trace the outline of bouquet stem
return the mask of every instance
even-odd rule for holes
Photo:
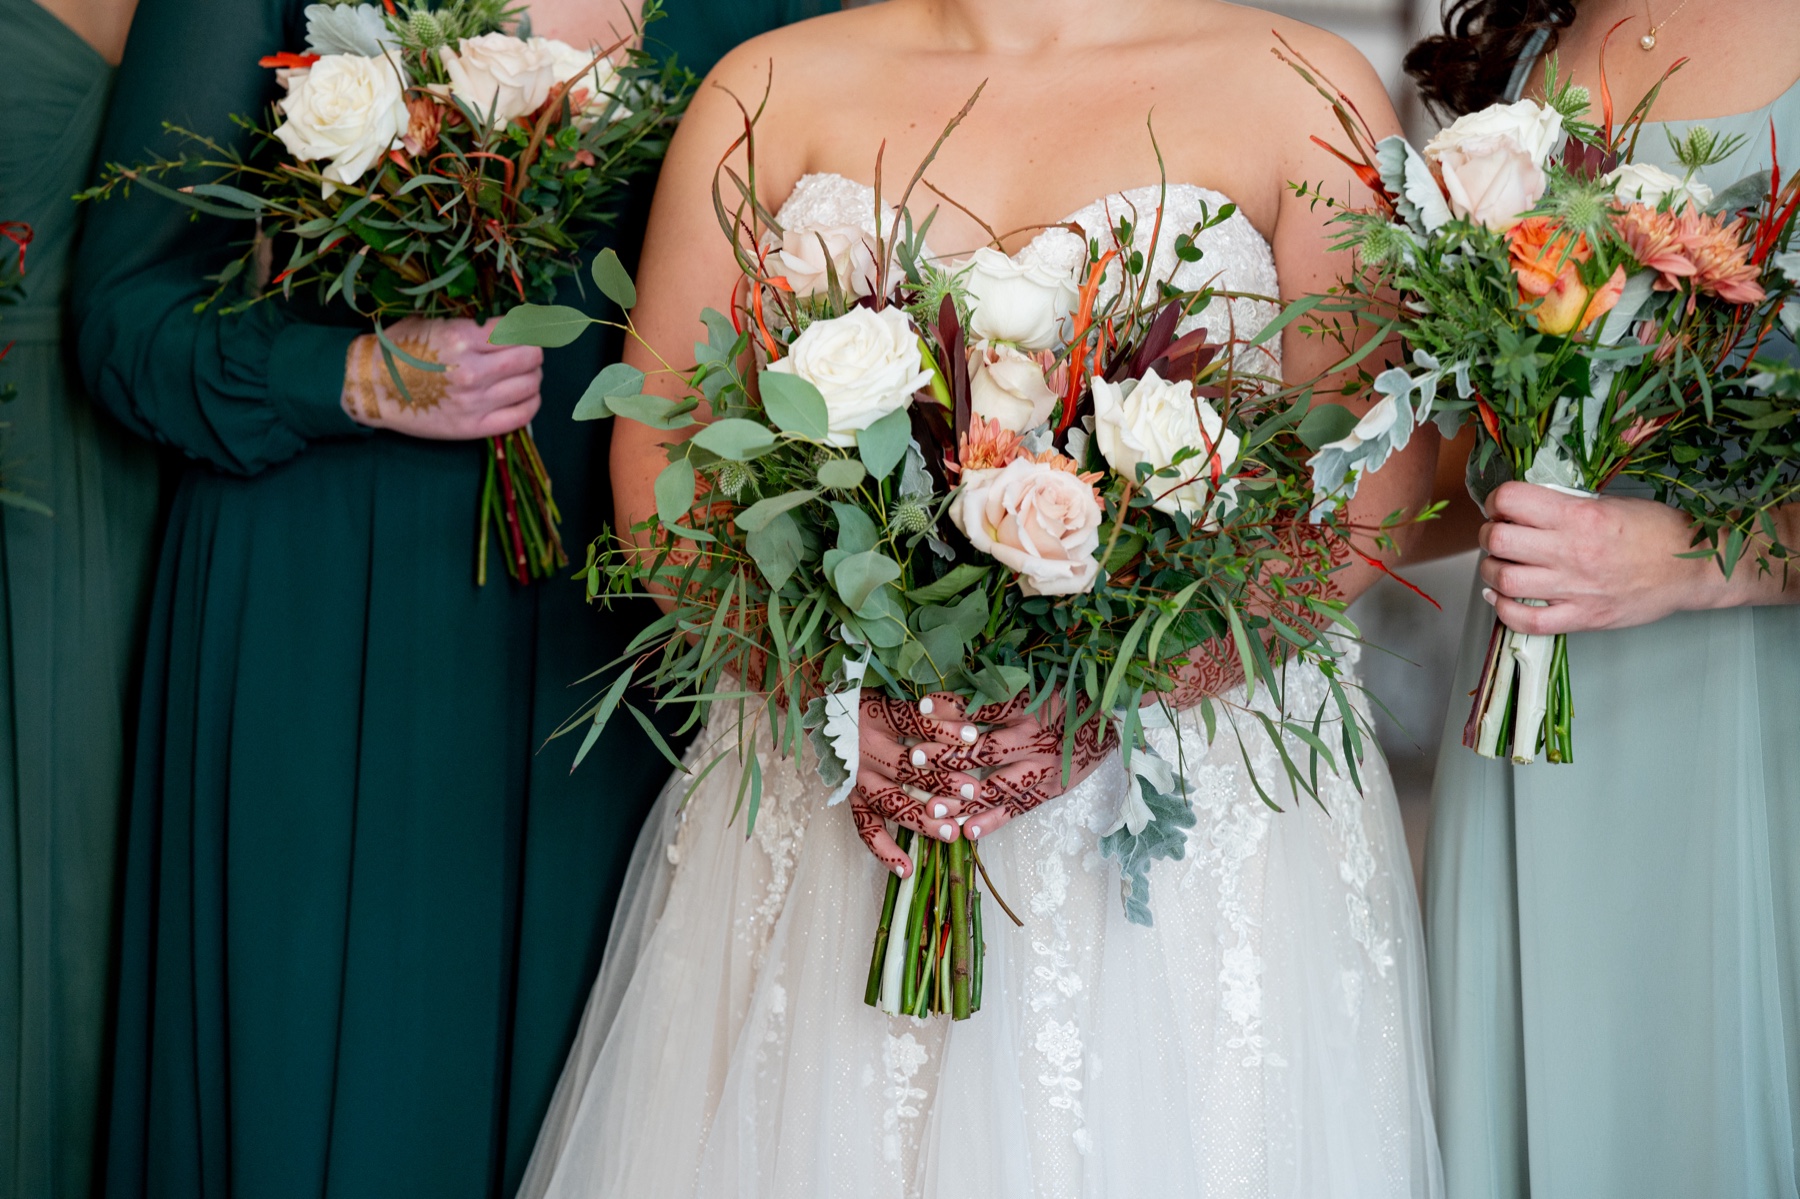
[[[966,1019],[980,1008],[983,948],[980,905],[973,848],[966,840],[945,844],[902,829],[896,841],[915,863],[906,879],[888,877],[865,989],[865,1002],[891,1014],[919,1017],[947,1013],[954,1019]]]
[[[1485,758],[1508,758],[1517,765],[1532,763],[1541,748],[1550,763],[1573,762],[1573,703],[1565,635],[1531,635],[1508,629],[1496,618],[1481,678],[1474,693],[1474,705],[1464,731],[1463,744]]]
[[[485,584],[490,525],[498,531],[507,573],[518,584],[545,577],[569,562],[558,531],[560,512],[554,501],[550,479],[528,428],[489,439],[491,453],[483,489],[478,547],[477,584]]]

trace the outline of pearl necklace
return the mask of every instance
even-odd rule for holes
[[[1642,50],[1648,52],[1653,51],[1658,43],[1658,36],[1662,28],[1675,18],[1687,6],[1688,0],[1683,0],[1672,13],[1660,23],[1656,22],[1649,6],[1649,0],[1646,0],[1646,15],[1649,25],[1647,33],[1641,38],[1639,43]]]

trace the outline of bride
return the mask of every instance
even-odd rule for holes
[[[1243,713],[1244,689],[1201,673],[1184,694],[1221,693],[1240,718],[1210,746],[1197,717],[1150,735],[1167,759],[1182,757],[1195,816],[1184,859],[1155,868],[1152,929],[1125,922],[1116,865],[1097,852],[1126,787],[1116,751],[1062,795],[1030,748],[1048,734],[1027,720],[967,730],[950,703],[923,714],[866,701],[860,820],[828,806],[812,766],[760,749],[765,796],[752,833],[732,821],[736,782],[718,770],[683,804],[690,780],[672,782],[640,840],[608,955],[521,1193],[538,1197],[872,1199],[1057,1196],[1434,1196],[1442,1190],[1432,1120],[1419,918],[1390,776],[1373,753],[1360,792],[1345,778],[1321,778],[1319,802],[1280,791],[1281,812],[1259,800],[1250,777],[1280,781],[1278,750]],[[987,88],[926,176],[946,197],[930,230],[934,253],[955,257],[989,242],[980,213],[1020,265],[1073,272],[1086,255],[1079,230],[1101,237],[1124,216],[1149,230],[1160,192],[1145,115],[1152,113],[1170,187],[1152,269],[1181,287],[1286,297],[1325,289],[1350,263],[1328,252],[1327,216],[1285,186],[1304,179],[1354,198],[1355,180],[1306,138],[1328,115],[1311,89],[1270,55],[1272,26],[1349,90],[1381,135],[1395,125],[1369,66],[1342,42],[1303,25],[1211,0],[893,0],[769,33],[732,53],[699,92],[666,160],[642,257],[637,328],[668,362],[684,362],[704,306],[722,307],[738,271],[713,210],[714,169],[743,129],[734,94],[750,106],[771,86],[757,129],[755,183],[783,226],[875,226],[874,168],[883,145],[888,201],[977,83]],[[980,836],[995,890],[1024,924],[989,923],[983,1009],[966,1023],[890,1017],[862,1003],[883,867],[895,855],[881,816],[941,837]],[[612,451],[621,526],[650,513],[665,433],[621,422]],[[1417,503],[1434,451],[1427,438],[1361,488],[1362,522]],[[1247,337],[1273,316],[1273,305],[1239,297],[1192,321]],[[1289,327],[1277,351],[1289,377],[1308,378],[1331,363],[1331,350]],[[1325,687],[1315,669],[1289,669],[1288,705],[1311,714]],[[1199,237],[1200,261],[1180,261],[1173,239],[1230,202],[1237,213]],[[1339,573],[1347,597],[1368,586],[1376,572],[1359,560]],[[643,350],[635,362],[670,394],[680,385]],[[998,768],[991,784],[954,770],[973,761]],[[723,716],[702,740],[734,735]]]

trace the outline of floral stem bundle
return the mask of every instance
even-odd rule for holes
[[[271,53],[260,65],[275,70],[286,92],[263,121],[232,117],[253,139],[249,151],[176,127],[184,152],[135,166],[110,164],[89,199],[139,186],[210,215],[247,223],[255,232],[216,276],[216,290],[204,303],[230,311],[305,288],[372,321],[387,374],[405,405],[431,403],[407,384],[401,366],[432,373],[446,368],[390,338],[385,323],[406,316],[488,319],[519,303],[549,300],[561,278],[577,274],[582,246],[616,214],[627,181],[659,161],[684,101],[689,79],[673,64],[659,66],[628,37],[610,47],[583,49],[531,34],[528,17],[506,0],[447,0],[440,4],[342,0],[308,6],[306,51]],[[549,475],[528,429],[493,438],[480,494],[477,580],[485,582],[491,531],[507,574],[522,584],[567,564]],[[272,245],[279,267],[266,280],[258,263]],[[640,19],[647,23],[661,16],[660,0],[649,0]]]
[[[1175,765],[1156,755],[1146,734],[1209,642],[1235,646],[1251,689],[1281,696],[1283,661],[1315,662],[1330,683],[1325,708],[1301,714],[1196,696],[1208,730],[1240,718],[1259,721],[1278,745],[1306,744],[1309,755],[1280,755],[1295,790],[1314,795],[1319,760],[1355,775],[1365,736],[1338,675],[1341,648],[1324,632],[1343,617],[1331,587],[1348,530],[1332,512],[1309,524],[1308,441],[1336,424],[1252,369],[1279,323],[1248,342],[1231,338],[1233,299],[1151,274],[1156,258],[1196,266],[1186,277],[1210,278],[1199,241],[1234,210],[1207,210],[1194,228],[1165,228],[1162,194],[1108,226],[1076,231],[1068,269],[989,245],[962,259],[938,255],[926,239],[937,212],[915,223],[906,205],[930,157],[888,210],[877,195],[866,225],[785,227],[757,201],[753,119],[745,113],[746,177],[721,167],[714,199],[742,272],[729,314],[711,310],[676,397],[645,391],[645,374],[621,363],[594,380],[577,418],[622,416],[673,434],[648,521],[590,547],[586,572],[593,597],[658,596],[667,609],[610,664],[607,689],[564,728],[587,727],[577,762],[622,708],[663,744],[653,722],[626,697],[633,682],[647,683],[694,728],[712,704],[736,704],[735,739],[696,771],[700,779],[728,758],[740,762],[739,805],[753,822],[761,800],[760,734],[781,754],[812,753],[826,804],[844,802],[857,786],[859,698],[866,687],[909,702],[943,691],[960,697],[978,725],[992,705],[1061,713],[1063,774],[1120,746],[1130,780],[1103,850],[1118,861],[1128,918],[1149,924],[1149,873],[1156,860],[1181,857],[1193,818]],[[887,883],[864,998],[889,1012],[967,1016],[979,1007],[983,942],[978,858],[963,838],[946,843],[900,831],[914,870]],[[529,305],[507,314],[501,333],[511,341],[548,343],[591,321],[577,310]],[[922,817],[919,798],[895,793],[860,821]],[[636,290],[620,271],[601,284],[628,311]]]
[[[1600,124],[1590,122],[1588,92],[1559,79],[1553,58],[1542,102],[1528,99],[1466,115],[1418,151],[1397,136],[1376,140],[1350,106],[1290,47],[1284,58],[1330,100],[1352,145],[1332,151],[1358,172],[1378,198],[1371,209],[1338,211],[1339,249],[1356,249],[1367,270],[1312,306],[1316,316],[1349,315],[1380,324],[1411,346],[1410,362],[1373,380],[1382,399],[1347,437],[1323,446],[1311,463],[1321,500],[1348,493],[1419,425],[1433,420],[1447,438],[1471,422],[1478,432],[1467,479],[1476,502],[1510,479],[1589,496],[1630,479],[1690,517],[1695,557],[1712,557],[1727,576],[1747,553],[1765,571],[1786,560],[1772,512],[1800,496],[1793,369],[1766,359],[1782,331],[1790,342],[1800,324],[1800,256],[1791,251],[1800,185],[1775,168],[1715,193],[1694,176],[1741,146],[1698,127],[1670,147],[1685,172],[1679,176],[1637,157],[1638,144],[1660,83],[1620,123],[1604,88]],[[1573,698],[1566,636],[1517,633],[1497,621],[1463,740],[1476,753],[1517,763],[1573,761]]]

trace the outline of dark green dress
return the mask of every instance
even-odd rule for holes
[[[14,342],[0,375],[18,394],[0,410],[7,484],[53,510],[53,516],[0,505],[0,1195],[50,1199],[86,1199],[102,1116],[118,830],[127,770],[127,725],[149,596],[157,502],[156,453],[90,405],[64,346],[63,317],[79,215],[71,196],[87,183],[113,72],[99,54],[33,0],[0,0],[0,108],[7,126],[0,138],[0,220],[24,220],[34,228],[20,305],[0,308],[0,345]]]
[[[339,410],[345,350],[357,332],[268,304],[230,319],[192,311],[234,230],[144,194],[93,212],[77,292],[83,365],[98,398],[137,430],[186,454],[161,560],[152,618],[130,820],[108,1193],[116,1198],[415,1196],[451,1199],[508,1193],[523,1167],[601,952],[620,873],[668,767],[629,722],[616,726],[574,776],[567,742],[538,748],[585,694],[569,684],[616,653],[638,618],[587,610],[577,583],[472,585],[474,517],[484,446],[429,442],[362,430]],[[163,147],[162,121],[231,137],[230,113],[258,113],[275,92],[258,56],[302,45],[301,0],[145,0],[139,8],[102,144],[107,160],[133,161]],[[564,510],[567,544],[582,547],[608,513],[606,425],[568,419],[583,386],[618,345],[590,336],[547,360],[537,436]],[[780,23],[799,1],[677,0],[656,34],[702,70],[737,37]],[[629,220],[615,240],[636,250]]]

